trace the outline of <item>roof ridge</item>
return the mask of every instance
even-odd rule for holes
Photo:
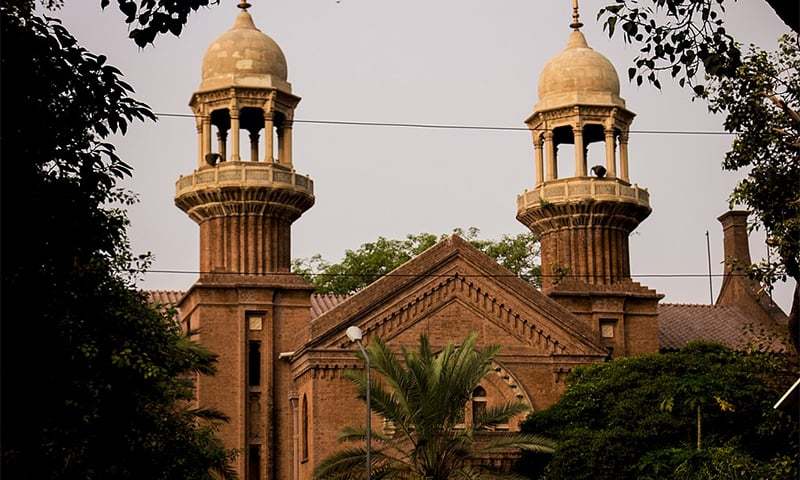
[[[688,303],[661,302],[658,306],[680,306],[697,307],[716,308],[727,307],[727,305],[708,304]]]

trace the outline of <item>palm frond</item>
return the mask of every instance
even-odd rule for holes
[[[511,402],[486,408],[482,414],[477,418],[474,427],[477,431],[487,427],[492,427],[506,423],[512,418],[529,410],[530,408],[527,404],[520,402]]]
[[[490,452],[499,450],[515,448],[533,452],[546,453],[553,453],[556,445],[554,441],[543,436],[530,434],[514,433],[507,433],[509,434],[499,435],[490,439],[480,446],[480,452]]]
[[[366,428],[360,427],[345,427],[340,433],[338,439],[339,442],[347,442],[366,441]],[[371,433],[371,440],[383,443],[391,441],[391,438],[372,430]]]

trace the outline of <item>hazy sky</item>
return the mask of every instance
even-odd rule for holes
[[[258,27],[277,41],[286,55],[294,93],[302,97],[296,119],[521,126],[536,102],[537,78],[545,62],[565,47],[571,15],[570,0],[251,0],[251,12]],[[339,259],[345,250],[382,236],[398,238],[416,232],[446,233],[457,227],[477,226],[488,239],[526,231],[515,219],[515,196],[534,183],[533,154],[529,133],[294,124],[295,169],[316,179],[316,205],[293,226],[293,257],[307,257],[319,252],[329,259]],[[716,217],[727,210],[727,195],[740,176],[722,171],[720,165],[731,140],[728,136],[630,134],[630,180],[650,190],[653,213],[631,237],[632,274],[701,274],[707,272],[705,232],[710,230],[713,272],[722,273],[722,232]],[[137,91],[136,96],[158,112],[191,114],[187,102],[200,81],[200,67],[205,48],[231,25],[238,11],[233,0],[192,15],[181,37],[161,36],[154,46],[140,51],[127,37],[127,27],[114,5],[102,12],[99,0],[72,0],[57,14],[82,44],[121,69]],[[136,124],[124,138],[114,140],[122,157],[136,168],[129,186],[140,195],[141,202],[130,210],[133,250],[155,254],[154,270],[198,270],[198,227],[173,204],[175,180],[195,168],[196,136],[193,119],[163,117],[156,123]],[[688,94],[663,77],[664,92],[627,83],[625,72],[636,51],[617,37],[610,41],[595,20],[597,10],[610,0],[582,0],[583,30],[591,46],[608,57],[622,75],[622,95],[637,117],[631,129],[721,131],[721,119],[708,114],[703,102],[691,102]],[[762,0],[743,0],[729,5],[728,28],[741,42],[772,49],[779,34],[788,30]],[[709,303],[708,279],[639,277],[635,279],[665,294],[667,302]],[[141,286],[150,289],[187,289],[197,275],[150,273]],[[781,284],[774,297],[788,311],[792,288]],[[763,235],[750,236],[753,259],[764,256]],[[589,164],[603,163],[601,150],[591,149]],[[722,281],[714,277],[715,296]]]

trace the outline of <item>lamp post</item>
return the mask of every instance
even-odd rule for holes
[[[357,344],[364,358],[366,371],[366,459],[366,476],[367,480],[371,480],[371,415],[370,392],[370,364],[368,355],[362,343],[363,333],[359,327],[355,326],[351,326],[346,330],[346,334],[349,339]]]

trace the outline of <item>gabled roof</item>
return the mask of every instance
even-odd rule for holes
[[[185,293],[184,291],[170,290],[151,290],[146,292],[148,296],[149,303],[154,304],[159,304],[165,306],[176,306]]]
[[[398,307],[401,314],[413,308],[430,308],[434,297],[441,297],[452,282],[467,284],[471,292],[492,304],[488,307],[494,315],[516,318],[523,328],[536,329],[553,347],[553,352],[563,352],[565,340],[580,345],[579,349],[586,354],[606,355],[606,350],[596,340],[594,335],[587,326],[561,305],[543,294],[537,289],[456,235],[441,241],[313,320],[311,324],[311,338],[306,348],[325,348],[334,346],[344,334],[345,328],[355,324],[368,329],[379,325],[360,325],[369,317],[390,304],[402,301],[407,303]],[[520,304],[524,304],[527,311],[534,312],[549,325],[550,331],[544,332],[540,325],[534,325],[531,319],[522,317],[491,296],[501,291]],[[476,279],[489,280],[495,283],[498,292],[494,292],[474,286]],[[414,298],[403,298],[424,284],[429,289]],[[391,317],[397,313],[387,312],[386,316]]]
[[[775,325],[766,324],[749,315],[737,305],[710,305],[661,303],[658,307],[659,331],[659,342],[662,349],[680,349],[690,342],[699,340],[716,342],[734,349],[754,348],[764,350],[787,351],[780,329]]]
[[[312,320],[332,309],[349,298],[351,295],[347,295],[328,293],[315,293],[311,295],[311,318]]]

